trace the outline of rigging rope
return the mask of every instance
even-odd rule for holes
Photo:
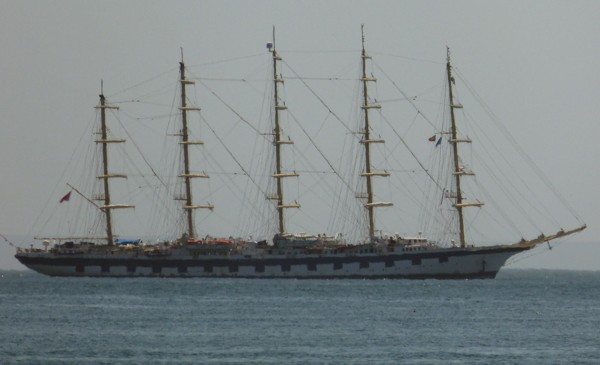
[[[391,83],[403,96],[420,115],[422,115],[425,120],[435,129],[436,129],[436,127],[432,121],[423,113],[421,111],[410,97],[404,91],[400,89],[397,85],[391,78],[378,64],[373,61],[372,61],[379,71],[383,72],[382,73]]]
[[[579,222],[583,223],[583,221],[568,202],[558,191],[552,182],[533,161],[525,152],[505,126],[501,123],[492,111],[490,107],[486,104],[480,96],[466,80],[458,69],[455,70],[458,76],[465,85],[469,91],[477,100],[491,119],[497,126],[514,147],[522,156],[522,157],[529,165],[536,174],[546,185],[552,192],[555,196]]]
[[[247,120],[234,109],[227,103],[214,91],[207,85],[201,81],[200,80],[200,84],[203,86],[212,94],[232,112],[237,116],[253,130],[255,131],[257,135],[261,136],[267,140],[267,136],[266,136],[262,133]]]
[[[0,234],[0,238],[1,236],[4,240],[5,241],[12,247],[17,248],[17,246],[11,242],[8,238],[1,233]]]
[[[345,181],[325,155],[321,150],[316,144],[306,130],[290,110],[288,108],[288,113],[296,123],[309,140],[313,146],[319,153],[321,156],[329,166],[334,173],[343,183],[350,191],[354,191],[353,190],[349,184]]]
[[[125,92],[138,87],[156,79],[165,75],[173,72],[173,70],[177,70],[179,68],[175,67],[177,68],[172,68],[166,71],[139,83],[121,90],[114,93],[108,96],[107,97],[107,98],[111,98],[117,95],[119,95]]]
[[[411,149],[406,142],[403,137],[400,136],[400,135],[393,126],[391,122],[381,113],[382,114],[380,114],[382,118],[388,125],[413,157],[417,162],[421,168],[438,188],[439,190],[443,192],[443,188],[439,183],[431,174],[428,169],[427,170],[421,161],[420,161],[416,155]],[[422,115],[420,112],[418,113]]]
[[[143,160],[151,171],[154,177],[156,177],[163,187],[167,188],[167,185],[158,174],[154,169],[141,150],[127,129],[121,121],[120,118],[116,117],[117,120],[127,136],[128,136],[129,140],[136,150],[139,153]]]
[[[221,144],[226,150],[231,157],[242,171],[259,190],[265,197],[266,198],[268,198],[268,193],[262,189],[260,185],[256,182],[246,170],[233,153],[227,146],[224,142],[216,132],[204,118],[202,118],[202,119]]]
[[[186,66],[186,70],[188,68],[192,68],[201,66],[205,66],[218,64],[237,61],[247,59],[264,56],[264,52],[243,56],[227,59],[213,61],[199,64],[191,65]]]
[[[335,119],[339,121],[348,132],[353,133],[353,132],[341,119],[324,101],[304,80],[287,62],[283,61],[282,61],[294,74],[317,99],[335,118]]]
[[[499,187],[506,195],[506,196],[513,204],[524,216],[529,222],[533,226],[540,231],[542,231],[526,212],[528,210],[519,202],[523,201],[529,204],[529,207],[537,212],[541,216],[545,216],[549,221],[553,221],[553,224],[558,225],[558,221],[547,214],[550,210],[544,207],[543,200],[538,198],[541,207],[532,203],[528,197],[537,198],[536,190],[532,189],[526,182],[521,174],[516,174],[516,177],[528,191],[530,195],[527,195],[516,187],[512,179],[507,177],[494,158],[490,158],[496,168],[491,168],[484,163],[482,164],[490,176],[494,178]],[[486,138],[488,143],[481,143],[481,149],[491,157],[499,156],[508,167],[514,164],[509,162],[506,155],[499,150],[493,143],[494,138],[489,138],[479,123],[472,123],[472,125],[480,131],[482,136]],[[470,121],[474,119],[467,113],[463,110],[462,112],[466,120]],[[515,199],[509,191],[514,191],[521,199]],[[495,151],[495,153],[489,153],[487,146],[491,146]],[[497,176],[497,172],[501,174],[503,178],[502,180]],[[500,211],[500,205],[496,204],[496,208]],[[509,184],[508,188],[503,185],[503,183]],[[508,222],[513,226],[515,224]],[[480,185],[480,189],[484,189]],[[515,230],[520,234],[519,230]]]
[[[370,53],[376,55],[381,55],[391,57],[400,58],[421,63],[425,62],[434,64],[439,65],[444,65],[447,63],[434,60],[422,59],[404,56],[387,53],[381,52],[375,52],[371,51]]]

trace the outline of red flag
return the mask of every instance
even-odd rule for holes
[[[63,203],[63,202],[71,200],[70,199],[71,191],[69,192],[60,199],[59,203]]]
[[[428,141],[433,142],[436,140],[436,136],[435,135],[431,136],[428,140]]]

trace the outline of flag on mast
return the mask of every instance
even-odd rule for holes
[[[59,203],[64,203],[62,202],[68,201],[70,200],[71,192],[73,191],[70,191],[60,199]]]

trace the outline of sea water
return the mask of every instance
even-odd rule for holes
[[[52,278],[29,272],[0,272],[0,364],[542,364],[571,364],[600,363],[600,272],[517,270],[503,270],[495,280],[322,280],[114,278]]]

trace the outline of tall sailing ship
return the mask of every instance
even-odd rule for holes
[[[392,206],[392,202],[375,200],[375,179],[384,179],[390,175],[389,171],[375,169],[372,162],[374,145],[386,143],[383,139],[374,137],[370,120],[370,111],[382,108],[369,97],[369,85],[377,80],[367,74],[367,63],[370,58],[365,49],[364,34],[362,40],[360,81],[362,92],[360,104],[362,123],[358,134],[364,161],[360,175],[363,180],[365,192],[355,192],[363,207],[368,227],[368,239],[361,242],[349,243],[338,235],[290,233],[286,230],[286,210],[301,207],[297,202],[289,203],[284,200],[284,179],[299,177],[296,171],[285,171],[282,167],[282,150],[293,141],[283,138],[279,113],[287,108],[280,98],[280,87],[284,80],[278,73],[278,64],[282,59],[275,47],[275,36],[272,41],[267,46],[272,58],[273,108],[272,144],[274,148],[275,169],[272,173],[276,191],[267,198],[273,201],[277,216],[277,229],[271,241],[236,238],[200,237],[196,231],[194,214],[197,209],[214,209],[213,204],[195,204],[192,194],[193,180],[209,178],[207,174],[192,171],[190,146],[203,143],[189,137],[188,114],[200,109],[187,103],[186,86],[193,84],[193,80],[186,79],[186,69],[182,59],[179,66],[181,134],[179,133],[183,166],[179,176],[183,183],[183,189],[181,209],[185,217],[186,227],[178,238],[157,243],[118,239],[113,231],[113,210],[132,207],[131,205],[113,203],[110,193],[111,181],[126,176],[110,172],[108,155],[110,145],[126,141],[108,137],[106,110],[116,108],[107,102],[102,92],[97,108],[100,110],[100,137],[94,142],[101,147],[101,173],[96,177],[102,183],[102,193],[94,199],[86,196],[73,187],[74,191],[94,206],[103,218],[106,236],[99,240],[79,237],[45,239],[43,248],[18,249],[16,258],[27,267],[42,274],[56,276],[139,277],[304,278],[371,278],[444,279],[493,278],[509,258],[543,243],[579,232],[586,228],[585,224],[569,230],[561,229],[551,234],[542,234],[532,239],[521,239],[511,244],[487,246],[476,246],[467,242],[464,211],[470,207],[481,207],[484,203],[466,201],[461,188],[462,179],[472,175],[461,163],[459,145],[472,142],[459,136],[455,114],[456,109],[462,108],[453,95],[454,75],[448,51],[446,70],[451,129],[442,133],[448,136],[452,154],[451,176],[453,189],[444,191],[444,198],[451,202],[458,228],[457,242],[437,243],[421,235],[378,234],[375,217],[377,208]],[[50,240],[59,241],[50,248]]]

